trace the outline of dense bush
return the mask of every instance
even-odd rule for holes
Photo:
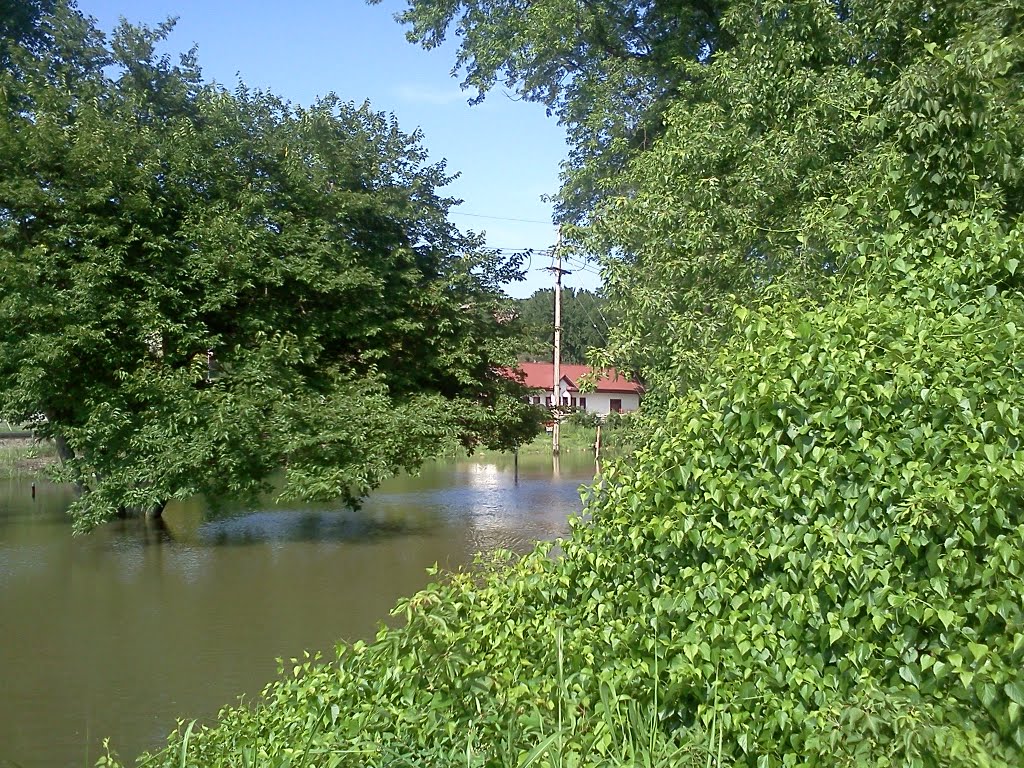
[[[902,245],[898,256],[884,245],[863,262],[884,276],[884,292],[868,274],[856,282],[864,291],[818,308],[793,302],[743,318],[745,333],[728,347],[703,389],[679,398],[645,448],[613,469],[590,492],[587,521],[578,521],[557,559],[546,544],[513,565],[449,577],[399,606],[404,627],[383,631],[375,643],[342,648],[334,664],[308,660],[268,687],[257,706],[225,709],[216,727],[174,736],[168,749],[145,764],[473,765],[588,764],[644,759],[674,764],[901,766],[1020,765],[1024,755],[1024,522],[1021,517],[1021,404],[1024,400],[1018,334],[1024,331],[1024,300],[1015,287],[1021,232],[1008,232],[976,213]]]
[[[601,422],[601,418],[599,414],[581,409],[574,409],[565,420],[565,423],[584,428],[595,429]]]

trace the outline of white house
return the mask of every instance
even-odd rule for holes
[[[637,410],[644,389],[638,382],[626,379],[613,369],[599,370],[595,387],[587,391],[578,384],[579,380],[594,373],[594,369],[584,365],[560,364],[560,375],[559,398],[563,407],[576,408],[604,417],[613,412],[623,413]],[[521,363],[518,368],[524,375],[525,384],[535,391],[531,402],[551,407],[556,403],[553,376],[553,363]]]

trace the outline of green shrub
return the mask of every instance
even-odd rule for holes
[[[929,243],[932,262],[924,269],[896,263],[897,290],[815,309],[786,308],[752,317],[742,341],[732,344],[705,388],[676,403],[660,433],[591,505],[593,539],[566,549],[565,577],[583,585],[600,562],[598,584],[630,586],[606,602],[604,622],[628,619],[635,603],[657,629],[649,654],[665,653],[663,717],[681,727],[728,715],[728,740],[741,764],[875,765],[964,764],[972,750],[1020,764],[1024,697],[1024,530],[1020,509],[1022,473],[1020,405],[1024,397],[1017,328],[1024,328],[1020,294],[1000,289],[1014,279],[1019,241],[979,222],[959,222],[943,230],[944,255]],[[595,655],[592,668],[606,670],[620,660],[609,652]],[[951,252],[968,243],[982,251],[966,261]]]
[[[1014,287],[1019,237],[978,220],[942,228],[923,268],[876,257],[896,286],[818,308],[791,304],[752,316],[703,389],[676,401],[661,427],[631,460],[612,468],[589,493],[589,522],[577,521],[557,560],[546,543],[518,562],[451,576],[398,606],[406,625],[382,632],[375,643],[342,648],[335,664],[306,660],[267,688],[258,706],[226,708],[215,728],[196,730],[144,764],[200,765],[526,765],[624,764],[626,743],[650,743],[636,762],[670,754],[675,764],[886,766],[1019,765],[1024,757],[1024,522],[1021,518],[1021,405],[1024,393],[1017,329],[1024,331],[1024,300]],[[971,258],[957,255],[969,243]]]
[[[598,414],[584,410],[578,409],[574,409],[567,418],[566,422],[572,425],[589,429],[594,429],[597,425],[601,423],[601,419]]]

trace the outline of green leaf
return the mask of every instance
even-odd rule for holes
[[[1016,704],[1024,706],[1024,683],[1017,681],[1012,681],[1005,684],[1004,691],[1010,700]]]

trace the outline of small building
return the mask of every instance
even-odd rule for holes
[[[612,368],[599,370],[595,387],[587,391],[579,383],[582,378],[592,376],[596,369],[584,365],[560,364],[560,398],[562,408],[581,410],[604,417],[613,412],[624,413],[637,410],[644,390],[638,382],[625,378]],[[554,364],[549,363],[519,363],[519,369],[524,375],[524,383],[537,392],[531,396],[534,404],[554,407],[557,401],[553,387]]]

